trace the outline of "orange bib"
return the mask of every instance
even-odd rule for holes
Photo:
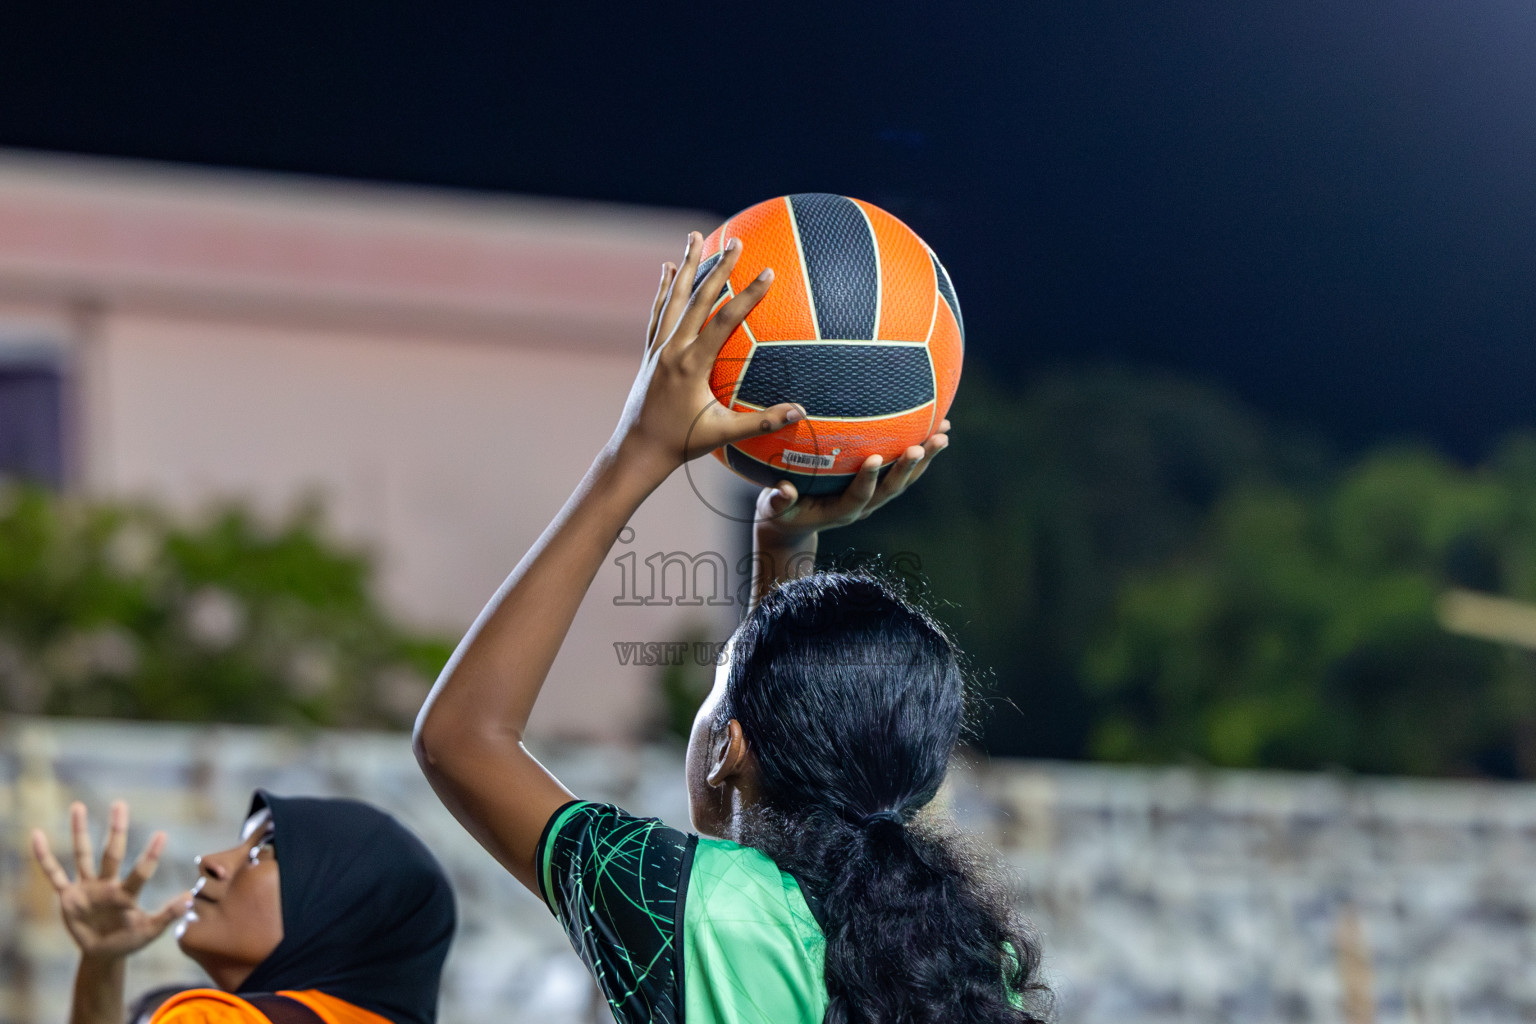
[[[156,1010],[149,1024],[270,1024],[267,1017],[245,999],[218,989],[202,988],[184,991],[170,998]],[[387,1018],[317,990],[282,991],[277,994],[294,999],[314,1011],[327,1024],[394,1024]]]

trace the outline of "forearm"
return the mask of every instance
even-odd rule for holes
[[[83,955],[78,966],[74,984],[70,1015],[70,1024],[123,1024],[125,959],[121,957],[96,957]]]
[[[752,570],[752,606],[754,607],[780,583],[806,575],[814,571],[819,534],[815,531],[789,535],[760,521],[754,528]]]
[[[665,474],[648,473],[620,458],[611,446],[603,450],[562,509],[483,610],[454,653],[423,708],[418,724],[418,738],[431,739],[433,732],[460,732],[464,727],[520,740],[544,681],[586,593],[620,531]]]
[[[533,706],[583,598],[621,529],[666,473],[648,471],[621,457],[611,445],[601,453],[568,501],[478,617],[442,673],[418,716],[414,739],[417,758],[431,784],[450,811],[507,869],[531,888],[536,888],[534,854],[547,818],[572,795],[523,748],[522,741]]]
[[[710,371],[727,339],[771,285],[772,272],[766,269],[717,311],[702,297],[720,295],[740,254],[740,242],[729,243],[703,281],[692,288],[705,240],[692,231],[682,266],[664,264],[640,366],[613,436],[570,499],[485,608],[448,663],[419,714],[413,742],[418,761],[444,804],[491,853],[524,883],[537,891],[535,856],[539,838],[552,813],[572,795],[522,747],[522,738],[539,691],[586,593],[618,535],[645,498],[681,463],[727,444],[779,430],[804,416],[804,410],[787,402],[747,414],[721,407],[708,386]]]
[[[868,456],[842,494],[802,498],[792,483],[784,481],[759,493],[754,524],[752,570],[752,608],[778,585],[814,572],[820,531],[857,522],[905,489],[918,476],[929,453],[941,450],[948,443],[944,434],[935,434],[922,446],[910,446],[891,467],[883,482],[880,475],[884,460],[878,455]],[[942,421],[941,427],[947,429],[948,421]]]

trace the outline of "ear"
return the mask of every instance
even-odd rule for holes
[[[711,740],[711,759],[706,781],[711,787],[719,788],[732,783],[738,788],[749,779],[755,766],[740,723],[732,718]]]

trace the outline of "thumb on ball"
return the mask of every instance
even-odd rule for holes
[[[769,490],[767,500],[770,511],[775,514],[781,514],[793,506],[798,500],[798,492],[793,483],[785,479]]]

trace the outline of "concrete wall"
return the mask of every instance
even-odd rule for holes
[[[1001,853],[1020,907],[1041,932],[1062,1021],[1072,1024],[1216,1024],[1220,1022],[1508,1022],[1536,1020],[1536,786],[1112,767],[1022,762],[961,765],[941,800],[957,821]],[[413,764],[403,735],[353,734],[298,736],[269,730],[11,720],[0,738],[0,1024],[62,1022],[73,958],[46,883],[25,859],[25,828],[40,821],[62,840],[66,802],[79,796],[99,815],[113,796],[133,801],[136,845],[155,826],[169,829],[172,844],[146,900],[163,899],[192,880],[191,857],[231,843],[252,789],[359,796],[390,808],[422,835],[448,866],[459,892],[462,928],[449,964],[442,1019],[447,1024],[563,1023],[600,1019],[582,968],[542,905],[513,882],[441,809]],[[537,753],[574,791],[687,825],[678,751],[653,747],[544,745]],[[168,939],[134,961],[130,989],[197,976]]]
[[[376,551],[385,601],[410,622],[451,633],[461,632],[561,504],[610,433],[635,371],[661,261],[678,257],[688,228],[711,229],[713,215],[564,202],[494,198],[249,174],[0,152],[0,336],[55,345],[71,376],[70,476],[78,489],[107,495],[148,497],[191,512],[233,497],[278,515],[311,496],[324,499],[340,537]],[[631,737],[647,717],[654,669],[619,664],[614,642],[671,640],[694,631],[722,637],[740,610],[729,605],[617,607],[619,568],[601,575],[553,672],[560,694],[542,705],[533,726],[549,735]],[[710,459],[666,484],[635,518],[633,539],[614,555],[720,552],[733,576],[747,540],[743,526],[710,510],[744,507],[744,486]],[[673,566],[669,595],[680,596],[681,569]]]

